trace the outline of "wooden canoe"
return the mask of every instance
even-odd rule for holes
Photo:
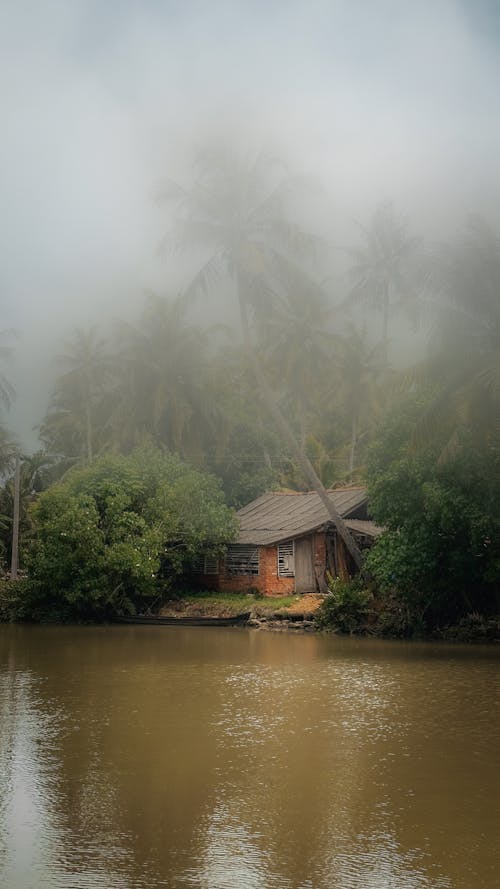
[[[250,612],[227,617],[180,617],[146,616],[142,615],[127,617],[119,617],[117,622],[138,625],[184,626],[219,627],[243,625],[250,619]]]

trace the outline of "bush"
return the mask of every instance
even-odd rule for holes
[[[373,594],[363,586],[360,580],[343,581],[339,578],[328,577],[328,584],[330,593],[325,599],[317,613],[316,620],[319,627],[325,629],[335,629],[345,633],[353,634],[361,632],[366,628],[368,616],[372,610]]]
[[[496,642],[500,641],[500,616],[497,615],[487,618],[483,615],[475,612],[465,615],[457,624],[446,626],[436,634],[441,638],[448,640],[468,642]]]
[[[0,580],[0,622],[11,622],[29,620],[31,616],[31,603],[30,599],[31,591],[29,583],[25,578],[14,581],[15,580],[5,579]]]
[[[366,565],[384,596],[403,596],[409,609],[410,621],[430,629],[475,610],[491,614],[497,607],[497,592],[500,582],[500,453],[493,443],[485,447],[464,436],[457,451],[442,458],[443,441],[437,440],[418,450],[413,447],[411,436],[422,406],[410,403],[387,419],[372,450],[368,476],[370,508],[375,520],[387,528],[368,554]]]
[[[414,610],[403,596],[394,593],[377,600],[376,605],[376,617],[373,624],[372,629],[374,635],[382,637],[398,638],[419,637],[425,634],[425,629],[420,614]]]
[[[138,604],[162,594],[202,552],[221,552],[225,544],[235,534],[235,522],[215,479],[191,468],[177,458],[150,447],[135,450],[130,456],[108,456],[97,459],[90,467],[73,471],[62,481],[41,494],[32,511],[33,533],[26,558],[33,614],[38,617],[48,614],[62,620],[98,618],[133,612]]]

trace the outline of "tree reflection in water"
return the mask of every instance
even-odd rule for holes
[[[500,858],[496,842],[500,733],[497,684],[498,655],[492,651],[225,630],[132,627],[58,628],[1,626],[0,631],[1,749],[0,878],[7,889],[34,887],[185,887],[260,889],[355,889],[468,889],[472,885],[493,889]]]

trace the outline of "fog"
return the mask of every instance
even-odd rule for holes
[[[304,205],[303,212],[331,243],[352,243],[358,236],[357,222],[366,220],[379,200],[390,199],[411,218],[413,230],[433,240],[458,229],[470,209],[496,219],[499,205],[500,120],[498,110],[500,12],[494,2],[413,2],[378,0],[372,3],[327,0],[303,2],[170,2],[122,0],[20,0],[0,5],[1,102],[2,106],[0,260],[3,328],[14,327],[20,332],[14,360],[6,370],[19,394],[7,422],[26,448],[37,445],[33,428],[46,408],[51,359],[61,338],[75,325],[129,316],[141,303],[145,291],[177,293],[189,269],[162,256],[158,246],[167,227],[166,211],[154,203],[158,184],[167,177],[186,181],[194,153],[205,145],[228,144],[243,152],[265,149],[284,159],[290,170],[313,176],[325,191],[313,207]]]

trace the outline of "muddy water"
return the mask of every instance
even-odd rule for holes
[[[0,626],[0,885],[5,889],[102,889],[155,887],[224,889],[497,889],[500,883],[500,650],[361,641],[331,637],[278,635],[253,631],[140,627],[56,628]]]

